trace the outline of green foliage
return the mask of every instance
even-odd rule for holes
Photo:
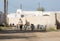
[[[0,31],[9,29],[9,27],[4,27],[0,26]]]
[[[53,27],[49,27],[48,31],[55,31],[57,30]]]
[[[42,7],[37,8],[38,11],[44,11],[46,10]]]
[[[3,30],[0,26],[0,31],[2,31]]]

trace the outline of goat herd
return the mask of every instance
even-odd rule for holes
[[[37,24],[39,25],[30,24],[32,25],[26,25],[16,26],[17,30],[19,29],[20,30],[31,30],[32,31],[37,30],[46,31],[46,29],[47,25],[43,25]]]

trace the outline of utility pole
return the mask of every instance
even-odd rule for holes
[[[8,0],[4,0],[4,22],[6,26],[7,22],[7,6],[8,8],[7,4]]]
[[[20,9],[22,9],[22,4],[20,4]]]
[[[40,11],[40,1],[38,4],[38,9],[36,10]]]
[[[39,1],[38,6],[40,9],[40,3]]]

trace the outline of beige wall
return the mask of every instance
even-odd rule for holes
[[[49,27],[56,27],[55,24],[56,23],[55,18],[55,14],[53,13],[51,13],[50,16],[29,16],[31,17],[27,16],[26,18],[29,22],[34,24],[37,25],[37,24],[46,25]]]
[[[27,21],[29,21],[31,24],[34,24],[37,25],[37,24],[41,24],[41,25],[47,25],[47,27],[56,27],[55,23],[56,24],[56,20],[55,20],[55,12],[47,12],[47,14],[49,14],[49,16],[43,16],[43,13],[46,13],[44,11],[41,16],[32,16],[32,15],[31,16],[26,16],[22,19],[24,21],[24,24],[25,24],[25,21],[27,19]],[[8,23],[10,24],[10,23],[14,23],[17,24],[18,23],[19,19],[21,16],[20,17],[13,17],[14,15],[12,16],[12,15],[9,15],[9,20]],[[57,18],[60,23],[60,14],[57,14]],[[17,16],[19,16],[18,14]],[[36,14],[37,14],[37,13]],[[11,16],[12,16],[12,17]]]

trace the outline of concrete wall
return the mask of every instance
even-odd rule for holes
[[[43,25],[47,25],[47,27],[54,27],[56,30],[56,26],[55,23],[56,25],[55,15],[56,14],[52,13],[48,16],[28,16],[26,17],[27,21],[31,23],[32,24],[37,25],[38,24]]]
[[[56,21],[55,12],[43,12],[39,15],[39,13],[38,14],[36,12],[36,15],[37,15],[39,16],[34,16],[35,15],[30,14],[32,15],[29,14],[30,12],[28,14],[28,16],[24,16],[24,18],[22,19],[24,22],[25,25],[25,21],[26,19],[29,23],[30,21],[30,24],[34,24],[37,25],[38,24],[43,25],[47,25],[47,27],[54,27],[56,30]],[[16,13],[14,14],[9,14],[11,15],[7,14],[9,15],[8,20],[9,25],[11,23],[17,24],[18,23],[20,18],[22,17],[20,15],[22,14],[18,14]],[[57,19],[60,23],[60,14],[57,14]],[[50,14],[46,16],[44,14]],[[25,14],[27,12],[26,10]],[[35,14],[35,12],[33,13]]]

